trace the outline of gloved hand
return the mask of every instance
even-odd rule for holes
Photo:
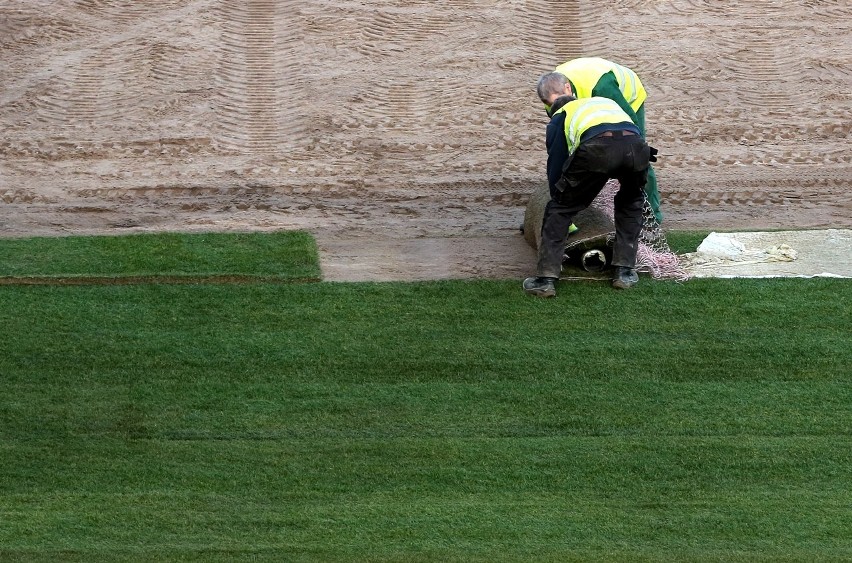
[[[650,152],[649,162],[657,162],[656,154],[657,155],[658,154],[658,150],[656,148],[652,147],[649,146]]]

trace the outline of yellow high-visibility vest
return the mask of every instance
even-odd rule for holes
[[[628,68],[602,58],[592,57],[585,57],[571,60],[557,67],[554,71],[564,75],[574,84],[576,91],[574,95],[578,98],[588,98],[592,96],[592,91],[602,76],[611,70],[615,76],[621,91],[625,99],[634,111],[638,111],[648,96],[637,74]]]
[[[561,112],[565,112],[565,120],[564,129],[569,153],[573,153],[577,148],[584,133],[594,126],[605,124],[632,123],[631,119],[617,103],[607,98],[599,97],[586,98],[574,100],[566,104],[554,113],[555,115]]]

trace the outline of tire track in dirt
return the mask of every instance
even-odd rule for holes
[[[796,3],[800,4],[803,8],[807,9],[809,17],[814,17],[829,20],[834,20],[846,18],[852,16],[852,5],[846,0],[798,0]],[[787,7],[789,8],[789,4],[794,2],[790,2]]]
[[[158,36],[168,35],[170,25],[192,13],[193,2],[161,1],[128,4],[124,2],[104,0],[84,0],[77,2],[56,2],[41,8],[37,2],[20,11],[20,24],[25,37],[20,45],[27,45],[32,34],[35,49],[46,49],[59,40],[65,43],[61,56],[54,59],[50,68],[35,75],[11,78],[10,94],[18,97],[10,107],[27,112],[31,119],[50,128],[54,147],[42,142],[38,156],[53,159],[66,138],[78,146],[115,139],[117,130],[139,130],[149,123],[156,96],[165,92],[155,87],[165,83],[163,69],[171,67],[171,83],[187,79],[168,58],[177,48],[157,59],[155,49],[150,46]],[[24,136],[15,140],[26,145],[30,137]],[[113,34],[103,33],[107,29],[121,31]],[[91,156],[84,151],[75,156]]]
[[[663,107],[655,109],[656,125],[654,135],[669,144],[686,140],[693,142],[709,142],[726,143],[743,141],[762,144],[790,141],[800,143],[804,140],[812,142],[817,139],[836,140],[852,140],[852,121],[838,121],[832,116],[807,115],[791,116],[789,120],[783,123],[778,123],[776,116],[766,111],[746,111],[733,108],[691,107]]]
[[[57,2],[23,2],[13,6],[5,5],[0,5],[0,49],[7,50],[28,50],[47,47],[56,43],[68,41],[82,31],[68,16],[68,10]]]
[[[684,154],[670,160],[663,166],[659,166],[660,170],[679,169],[693,169],[699,167],[710,167],[721,166],[727,168],[732,166],[741,167],[770,166],[791,166],[804,165],[819,166],[827,177],[831,174],[830,165],[837,165],[845,171],[852,160],[852,156],[844,149],[832,149],[828,152],[817,150],[788,150],[759,152],[743,150],[741,154],[732,153],[720,159],[714,156],[703,156],[700,152]]]
[[[148,19],[165,11],[171,11],[191,4],[193,0],[151,0],[131,2],[120,0],[75,0],[75,8],[81,12],[89,14],[99,20],[107,20],[125,26],[137,23],[141,19]]]
[[[392,72],[356,77],[342,76],[339,83],[343,91],[349,93],[346,112],[330,115],[327,134],[343,139],[340,144],[360,162],[368,162],[370,173],[404,169],[414,163],[419,167],[410,173],[469,174],[472,170],[468,155],[495,146],[510,147],[519,141],[530,127],[529,116],[507,110],[495,101],[509,94],[507,84],[493,81],[495,70],[513,68],[519,60],[501,55],[512,50],[504,32],[517,19],[475,2],[455,2],[411,9],[403,4],[391,4],[351,14],[357,29],[355,50],[370,66],[390,68]],[[491,57],[478,59],[470,54],[480,49],[491,51]],[[456,74],[438,70],[449,68],[467,68]],[[508,170],[516,173],[520,167],[510,162]],[[412,58],[420,60],[415,67],[409,63]],[[434,49],[435,44],[442,44],[442,49]]]
[[[427,129],[436,115],[441,119],[452,119],[460,114],[460,100],[466,92],[465,83],[430,73],[429,61],[424,60],[422,72],[398,63],[400,53],[421,52],[426,57],[432,42],[448,43],[453,34],[454,21],[452,7],[443,7],[410,13],[402,12],[390,6],[361,14],[359,19],[360,39],[357,51],[375,64],[385,64],[396,71],[390,75],[371,77],[357,93],[356,100],[359,104],[354,108],[353,117],[360,127],[373,128],[377,125],[392,130],[407,131],[410,127],[409,120],[426,124]],[[483,92],[479,97],[479,102],[488,98]]]
[[[146,58],[153,80],[158,83],[163,82],[173,82],[179,80],[184,74],[184,69],[175,61],[179,61],[183,51],[179,47],[165,43],[158,42],[149,47]]]
[[[451,35],[445,32],[449,22],[446,14],[446,8],[436,6],[434,10],[410,13],[403,13],[393,10],[393,6],[386,8],[380,8],[374,11],[372,17],[365,19],[360,27],[361,40],[356,49],[360,53],[368,57],[392,57],[407,44],[436,41],[447,41]]]
[[[777,87],[780,82],[799,81],[804,74],[801,62],[793,50],[777,47],[783,45],[790,31],[783,26],[787,18],[785,8],[786,0],[758,0],[751,2],[739,3],[731,9],[736,11],[741,24],[735,29],[729,29],[717,35],[716,42],[719,48],[723,72],[720,78],[740,82],[748,86],[738,89],[738,97],[743,104],[761,107],[786,108],[795,105],[787,90]]]
[[[541,74],[551,70],[563,62],[582,55],[586,46],[583,42],[585,27],[581,18],[580,2],[576,0],[568,1],[546,0],[528,0],[518,4],[516,9],[518,13],[517,20],[518,29],[528,53],[527,66],[531,69],[539,69]]]
[[[215,112],[217,117],[215,142],[218,148],[239,153],[281,155],[293,150],[304,142],[308,130],[301,110],[305,105],[304,80],[301,69],[304,62],[299,54],[302,37],[298,2],[281,2],[270,0],[225,1],[218,4],[217,15],[222,27],[215,81],[216,85]]]
[[[144,106],[145,92],[143,88],[142,72],[139,63],[143,58],[139,50],[123,45],[117,45],[109,48],[92,49],[82,53],[79,62],[51,80],[46,95],[37,97],[34,102],[36,118],[52,124],[59,131],[74,132],[75,139],[82,141],[106,137],[112,132],[138,117]]]
[[[68,95],[63,101],[67,111],[65,118],[69,124],[83,123],[107,130],[111,129],[128,119],[138,118],[140,110],[140,100],[144,99],[139,62],[144,59],[136,49],[116,47],[91,53],[74,72],[73,83],[62,91]],[[131,51],[130,57],[125,56],[126,51]]]
[[[802,201],[819,194],[824,195],[833,188],[838,194],[842,186],[837,183],[831,186],[829,181],[823,178],[815,179],[810,182],[804,182],[795,190],[769,190],[765,188],[766,184],[772,182],[759,182],[755,180],[744,182],[764,186],[764,188],[746,189],[704,190],[705,189],[677,190],[667,192],[665,200],[666,204],[681,207],[685,205],[696,206],[717,207],[721,205],[738,206],[745,208],[757,209],[761,207],[773,207],[794,202]]]

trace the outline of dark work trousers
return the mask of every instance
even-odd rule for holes
[[[569,228],[576,214],[589,206],[611,177],[620,181],[620,188],[614,199],[614,218],[616,234],[612,265],[635,268],[638,240],[643,224],[644,187],[649,169],[650,148],[639,135],[623,135],[617,130],[613,136],[599,136],[582,142],[571,157],[560,181],[556,186],[551,186],[551,200],[545,207],[538,258],[537,276],[559,278]]]

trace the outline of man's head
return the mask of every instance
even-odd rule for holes
[[[537,86],[537,93],[542,102],[549,108],[558,97],[565,95],[573,95],[573,92],[566,76],[555,72],[551,72],[540,77]]]
[[[554,100],[553,102],[547,109],[548,116],[551,117],[559,110],[568,103],[577,99],[571,95],[562,95]]]

